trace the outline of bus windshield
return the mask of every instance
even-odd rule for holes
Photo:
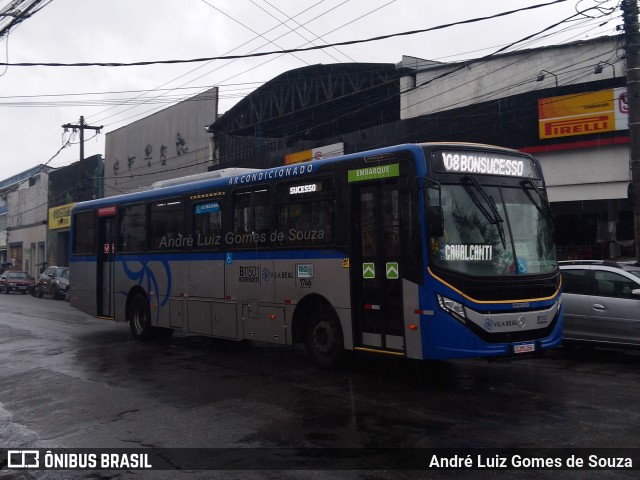
[[[429,189],[430,205],[436,205],[441,202],[444,230],[442,237],[431,238],[431,261],[435,266],[465,274],[480,276],[548,273],[557,268],[550,212],[545,198],[532,182],[525,180],[512,186],[496,186],[482,185],[474,177],[464,176],[456,184],[441,184],[439,190]]]

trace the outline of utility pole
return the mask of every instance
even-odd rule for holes
[[[636,254],[636,258],[640,263],[640,36],[638,20],[638,7],[637,0],[623,0],[622,6],[623,12],[626,61],[627,92],[630,147],[631,190],[634,212],[634,226]]]
[[[78,129],[80,132],[80,159],[78,171],[78,185],[77,189],[78,193],[78,200],[85,200],[84,195],[84,145],[84,130],[88,129],[93,130],[99,133],[103,126],[91,126],[86,124],[82,115],[78,125],[70,124],[65,124],[61,126],[66,130],[71,128],[75,133]]]

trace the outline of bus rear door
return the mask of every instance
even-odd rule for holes
[[[96,286],[98,317],[109,318],[114,318],[114,261],[116,245],[116,216],[99,216],[98,221],[98,241]]]

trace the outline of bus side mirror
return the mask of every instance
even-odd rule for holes
[[[426,215],[427,219],[427,229],[431,237],[438,238],[444,236],[444,214],[442,206],[442,195],[441,186],[438,182],[434,182],[429,185],[426,191],[425,200],[427,207],[427,211]]]
[[[442,237],[444,234],[444,217],[443,210],[441,206],[429,206],[427,212],[428,231],[432,237]]]

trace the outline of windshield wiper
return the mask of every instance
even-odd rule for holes
[[[479,182],[473,176],[462,176],[463,185],[476,206],[490,223],[490,224],[495,225],[499,233],[503,248],[506,248],[506,240],[503,225],[504,220],[497,209],[495,202],[492,197],[488,194]],[[489,211],[485,206],[471,189],[467,183],[468,181],[478,192],[489,208]]]
[[[547,198],[543,193],[535,182],[530,178],[526,178],[519,183],[523,188],[528,183],[538,195],[544,208],[544,209],[535,202],[529,192],[525,187],[525,193],[531,200],[540,213],[548,219],[551,219],[551,208]]]

